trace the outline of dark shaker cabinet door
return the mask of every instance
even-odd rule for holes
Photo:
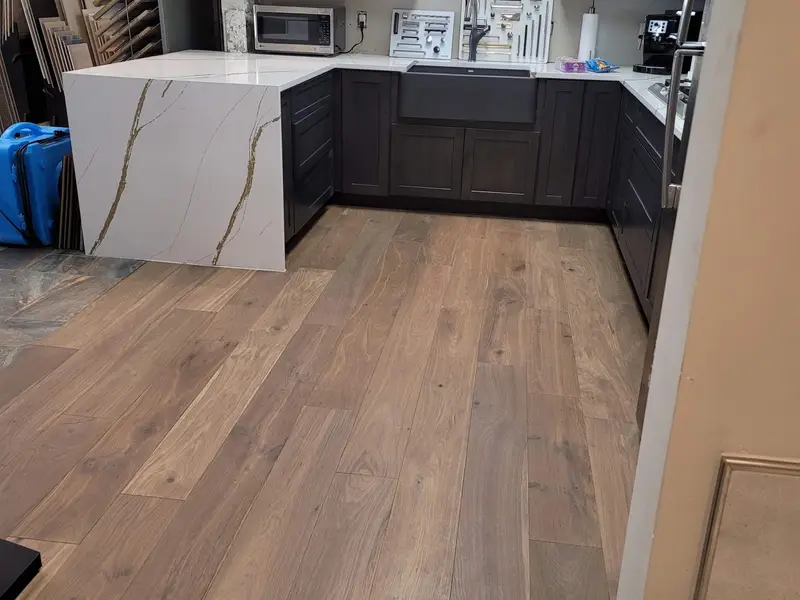
[[[539,133],[533,132],[467,129],[465,133],[464,158],[462,185],[462,198],[470,200],[532,204],[533,200],[539,139]]]
[[[585,82],[549,80],[545,83],[544,104],[541,116],[542,138],[539,158],[538,179],[536,191],[536,204],[542,205],[571,206],[578,147],[584,88]]]
[[[391,74],[365,71],[343,71],[341,78],[341,139],[342,155],[341,159],[342,181],[341,188],[344,193],[372,195],[387,195],[389,188],[389,172],[391,88]]]
[[[614,147],[620,108],[621,86],[616,82],[587,82],[584,98],[578,149],[572,205],[581,207],[602,208],[606,207],[613,161]]]
[[[447,127],[393,124],[391,138],[391,193],[396,195],[419,196],[435,198],[459,199],[461,192],[462,165],[464,142],[464,129]]]

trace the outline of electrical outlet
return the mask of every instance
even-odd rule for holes
[[[357,16],[357,20],[358,28],[362,30],[367,28],[367,11],[359,11]]]

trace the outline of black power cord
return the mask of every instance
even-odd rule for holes
[[[352,52],[355,48],[363,43],[364,39],[364,27],[362,27],[359,23],[359,27],[361,35],[361,39],[356,43],[349,49],[345,51],[340,52],[340,54],[347,54]]]

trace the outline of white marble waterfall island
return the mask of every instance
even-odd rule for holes
[[[66,75],[65,85],[86,252],[93,255],[283,271],[285,265],[279,88],[273,86],[217,83],[194,79],[93,75],[90,70]]]

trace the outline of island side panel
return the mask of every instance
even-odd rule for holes
[[[140,79],[70,74],[65,84],[86,249],[92,255],[282,271],[285,267],[280,99],[277,88],[234,84]]]

